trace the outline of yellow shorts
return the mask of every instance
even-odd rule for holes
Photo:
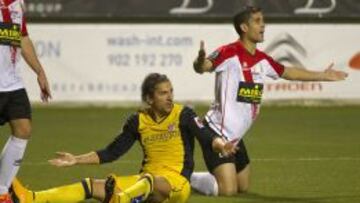
[[[187,202],[191,192],[191,188],[189,183],[187,179],[184,177],[176,173],[170,172],[160,172],[162,173],[152,174],[155,176],[161,176],[165,178],[170,184],[172,189],[168,199],[162,202],[165,203],[183,203]],[[124,176],[116,176],[116,186],[122,190],[126,190],[126,189],[134,184],[141,178],[142,174],[138,174],[140,175]]]

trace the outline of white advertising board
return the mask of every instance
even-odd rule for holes
[[[143,79],[149,72],[158,72],[167,74],[173,83],[176,100],[212,101],[213,97],[214,75],[210,74],[197,75],[192,68],[192,63],[197,54],[200,40],[204,40],[207,52],[210,53],[220,45],[232,42],[237,39],[237,35],[230,24],[208,24],[204,25],[184,24],[30,24],[28,28],[40,59],[48,75],[50,83],[54,101],[88,102],[107,101],[140,101],[140,87]],[[320,71],[324,69],[331,63],[335,63],[334,68],[349,72],[349,77],[346,81],[333,83],[313,82],[290,82],[283,80],[275,81],[269,80],[265,87],[264,100],[285,99],[360,99],[360,66],[359,62],[360,44],[360,25],[323,25],[319,24],[309,25],[271,24],[266,27],[265,42],[259,45],[259,49],[265,50],[276,59],[285,64],[300,64],[311,70]],[[39,101],[39,92],[34,74],[27,68],[23,68],[22,73],[31,101]]]

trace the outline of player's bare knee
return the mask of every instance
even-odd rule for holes
[[[249,189],[249,184],[244,184],[240,186],[238,186],[238,193],[247,193]]]
[[[218,185],[218,195],[223,196],[231,196],[236,194],[237,192],[237,186],[236,182],[232,181],[220,180],[217,181]]]
[[[238,193],[245,193],[249,190],[250,182],[250,164],[248,164],[248,165],[239,172],[238,171],[237,177]]]
[[[31,121],[28,119],[15,119],[17,120],[12,120],[9,122],[11,129],[12,135],[18,138],[23,139],[29,139],[31,134],[32,129],[31,125]]]
[[[248,178],[242,178],[244,179],[239,179],[241,180],[237,182],[238,189],[238,193],[244,193],[248,192],[250,186],[250,182]]]
[[[229,184],[231,183],[227,183],[221,182],[223,183],[218,182],[218,194],[221,196],[232,196],[236,194],[237,194],[237,185],[233,183]]]
[[[14,136],[21,139],[30,139],[31,135],[32,129],[30,125],[20,125],[12,128],[12,132],[13,136]]]
[[[237,189],[234,187],[220,188],[219,186],[219,196],[233,196],[237,194]]]

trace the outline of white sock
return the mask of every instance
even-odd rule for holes
[[[214,176],[208,172],[194,172],[191,177],[191,180],[190,180],[192,188],[201,193],[205,195],[212,196],[218,196],[218,185],[216,180]]]
[[[16,175],[19,169],[25,150],[27,144],[27,140],[14,137],[15,136],[10,136],[0,156],[0,194],[3,194],[8,193],[8,189],[10,186],[13,179]]]

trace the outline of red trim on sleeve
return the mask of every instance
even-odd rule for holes
[[[266,58],[270,64],[271,66],[276,72],[279,76],[283,76],[282,75],[285,69],[285,67],[281,64],[276,61],[270,56],[266,54],[264,54]]]
[[[21,32],[23,37],[26,36],[28,36],[27,26],[26,19],[23,13],[22,23]]]
[[[212,52],[208,57],[209,60],[212,61],[214,67],[216,67],[222,63],[225,59],[224,55],[225,50],[225,46],[223,46],[219,48]]]
[[[9,2],[5,1],[4,0],[5,7],[3,8],[1,8],[1,13],[3,17],[3,22],[7,23],[12,22],[12,19],[11,18],[9,8],[8,10],[7,6]]]
[[[225,61],[227,59],[235,55],[236,55],[236,43],[238,43],[239,42],[235,42],[230,44],[222,46],[217,49],[208,56],[208,59],[212,61],[213,65],[215,68]]]

